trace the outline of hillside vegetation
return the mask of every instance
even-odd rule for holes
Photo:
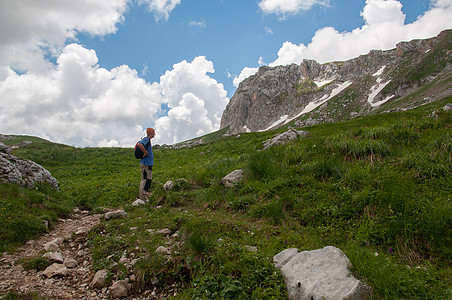
[[[53,223],[60,217],[67,216],[74,206],[99,212],[101,207],[124,208],[129,216],[125,219],[104,221],[90,233],[94,271],[107,268],[111,277],[125,278],[128,274],[123,266],[115,264],[124,252],[133,253],[138,260],[133,272],[138,276],[133,291],[137,293],[150,288],[157,278],[159,290],[177,287],[176,299],[286,299],[287,295],[282,275],[272,266],[272,256],[289,247],[310,250],[332,245],[342,249],[353,263],[355,276],[373,287],[375,299],[451,299],[452,156],[451,113],[440,110],[432,117],[431,112],[452,101],[452,96],[410,111],[367,116],[340,123],[331,123],[303,128],[312,134],[308,137],[262,151],[262,143],[284,129],[272,132],[250,133],[226,137],[216,133],[206,136],[202,145],[176,150],[163,147],[154,150],[155,158],[151,203],[138,207],[129,206],[137,198],[140,175],[138,164],[131,149],[105,148],[75,148],[34,138],[31,145],[13,150],[14,155],[35,161],[48,169],[60,183],[60,193],[42,185],[33,191],[6,184],[0,184],[0,223],[1,251],[11,251],[17,245],[44,231],[43,219]],[[166,244],[163,236],[148,234],[147,229],[165,229],[178,234],[178,243],[174,245],[171,261],[154,252],[157,247]],[[230,189],[219,182],[226,175],[239,167],[244,170],[246,180]],[[162,186],[168,180],[175,180],[175,188],[166,192]],[[3,143],[13,145],[31,137],[17,137]]]

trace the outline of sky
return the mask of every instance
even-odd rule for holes
[[[452,28],[452,0],[191,0],[0,0],[0,133],[37,136],[56,142],[79,147],[131,147],[144,136],[146,127],[155,127],[156,133],[153,144],[172,144],[201,136],[219,129],[222,114],[241,81],[256,72],[260,66],[299,64],[305,59],[314,59],[321,63],[347,60],[377,49],[385,50],[394,48],[398,42],[433,37],[443,30]]]

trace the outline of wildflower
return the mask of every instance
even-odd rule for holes
[[[376,253],[373,255],[378,256],[379,255],[378,252],[374,252]]]
[[[393,251],[392,247],[390,247],[388,251],[390,252],[388,253],[392,253]]]

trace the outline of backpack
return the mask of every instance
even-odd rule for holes
[[[139,144],[141,140],[137,142],[135,146],[135,158],[138,159],[142,159],[144,156],[144,152],[138,147],[138,143]],[[144,145],[145,149],[147,150],[150,144],[150,141]]]

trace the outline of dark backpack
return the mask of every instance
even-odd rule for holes
[[[135,155],[136,159],[142,159],[144,156],[144,152],[138,147],[138,143],[139,144],[141,140],[137,142],[135,146]],[[146,150],[147,150],[150,144],[150,141],[144,145]]]

